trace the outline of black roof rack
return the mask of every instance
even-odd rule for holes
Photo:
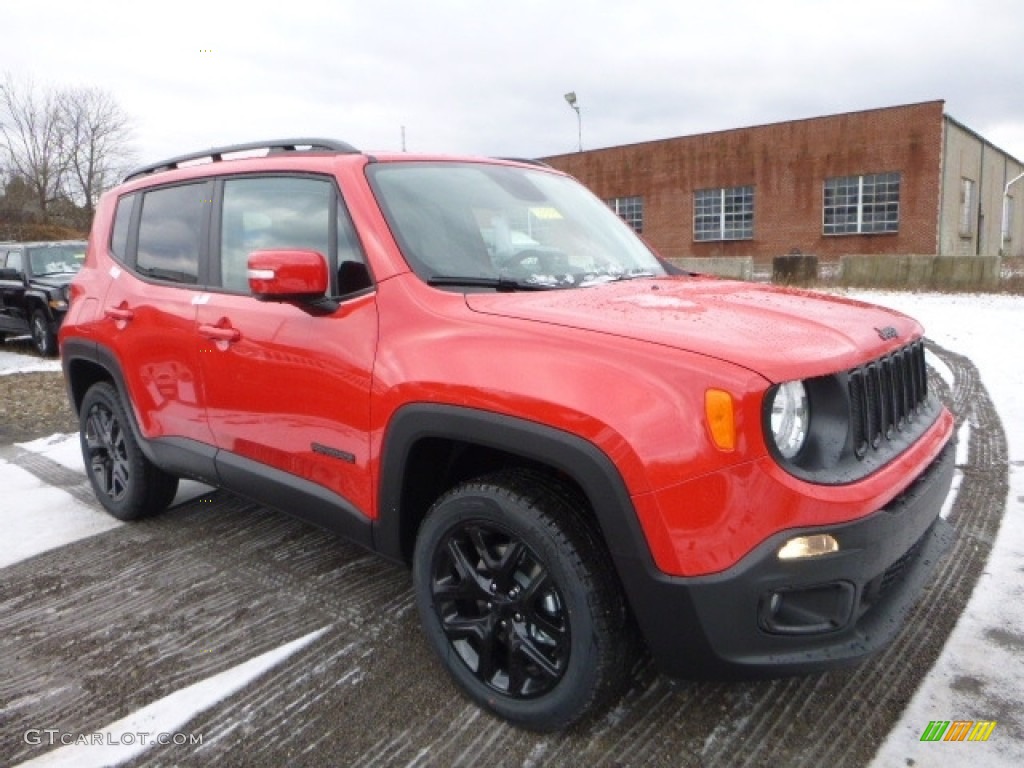
[[[550,164],[538,159],[515,157],[499,157],[496,159],[527,164],[548,168],[553,168]]]
[[[218,162],[224,159],[223,155],[263,149],[267,149],[269,153],[300,151],[321,151],[346,154],[358,154],[359,150],[345,142],[331,139],[311,138],[296,138],[253,142],[212,148],[175,157],[134,169],[123,178],[124,182],[152,173],[176,169],[184,163],[208,158],[212,162]]]

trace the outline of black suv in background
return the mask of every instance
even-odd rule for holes
[[[68,308],[68,286],[84,261],[86,241],[62,241],[56,242],[0,243],[0,341],[6,336],[31,334],[34,347],[43,356],[52,356],[57,354],[57,332]]]

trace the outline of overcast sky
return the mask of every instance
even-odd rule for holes
[[[401,149],[403,125],[407,150],[537,157],[576,150],[578,122],[562,95],[575,90],[581,110],[584,149],[944,98],[946,112],[1020,159],[1024,159],[1024,9],[1018,0],[740,0],[498,1],[282,0],[194,1],[0,0],[0,70],[43,86],[98,86],[109,91],[133,120],[137,160],[147,162],[211,146],[267,138],[319,136],[343,139],[365,150]]]

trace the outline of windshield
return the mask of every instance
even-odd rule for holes
[[[39,276],[78,272],[85,259],[86,243],[77,244],[67,244],[48,246],[28,249],[32,275]]]
[[[377,197],[411,267],[423,279],[438,285],[555,288],[581,286],[632,277],[666,274],[656,257],[618,216],[576,181],[554,173],[517,167],[467,163],[390,163],[369,166],[368,172]]]

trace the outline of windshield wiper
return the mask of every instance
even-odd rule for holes
[[[611,276],[613,281],[619,281],[650,277],[657,277],[655,273],[645,270],[636,270]]]
[[[483,277],[438,275],[427,278],[427,283],[432,286],[473,287],[493,288],[499,292],[536,291],[556,289],[561,286],[544,283],[537,283],[517,280],[506,277]]]

